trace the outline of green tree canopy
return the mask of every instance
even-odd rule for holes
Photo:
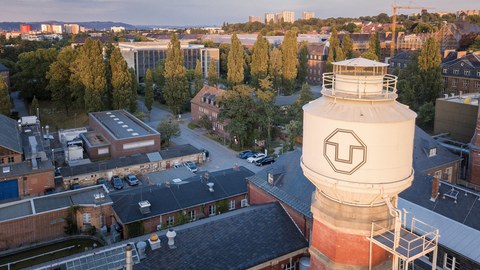
[[[138,83],[136,77],[135,71],[133,68],[129,68],[129,72],[131,77],[132,83],[132,85],[130,97],[130,105],[129,110],[131,113],[135,113],[137,110],[138,104],[137,106],[138,94]]]
[[[106,89],[105,66],[102,53],[103,49],[102,43],[98,40],[96,41],[90,38],[87,38],[83,46],[80,47],[79,54],[75,62],[75,72],[84,89],[84,105],[87,112],[100,111],[104,109],[103,99]]]
[[[367,55],[371,58],[368,58],[375,61],[379,61],[381,56],[380,54],[381,52],[380,44],[378,34],[375,32],[370,35],[368,54],[365,55]],[[374,59],[372,59],[374,55],[375,56],[377,57]]]
[[[282,77],[283,63],[282,54],[280,50],[276,48],[273,48],[270,53],[269,74],[271,76],[272,80],[272,84],[273,88],[275,91],[279,91],[281,84]]]
[[[282,77],[284,89],[284,93],[289,96],[293,92],[294,88],[295,79],[297,76],[298,54],[298,45],[296,36],[296,32],[289,30],[286,34],[281,46],[282,55],[283,63]]]
[[[8,91],[8,87],[2,76],[0,76],[0,114],[2,114],[6,116],[10,116],[10,111],[11,107],[10,96]]]
[[[68,115],[69,110],[74,103],[75,99],[75,94],[80,83],[73,77],[74,65],[77,55],[77,51],[70,47],[64,47],[59,53],[55,61],[50,66],[46,76],[48,83],[47,88],[51,93],[52,100],[58,108],[63,108]],[[82,95],[79,99],[83,99],[83,92]]]
[[[258,86],[259,80],[263,79],[267,76],[268,72],[268,68],[269,56],[268,51],[269,53],[269,44],[266,38],[263,37],[261,33],[259,33],[253,47],[251,65],[250,65],[252,80],[252,86]]]
[[[200,60],[197,59],[195,68],[194,73],[194,92],[192,96],[195,96],[202,88],[204,84],[203,79],[203,74]],[[212,62],[214,61],[209,61]]]
[[[208,69],[208,74],[207,79],[208,85],[212,86],[216,86],[218,82],[217,70],[216,69],[215,61],[211,60]]]
[[[186,76],[186,71],[184,65],[184,56],[183,51],[180,47],[180,42],[176,34],[173,34],[170,41],[166,54],[165,71],[165,85],[163,93],[166,103],[169,108],[174,115],[180,114],[184,105],[188,100],[190,96],[188,82]]]
[[[119,109],[124,109],[128,110],[130,107],[130,100],[132,92],[132,78],[130,73],[128,69],[128,65],[121,54],[120,50],[117,46],[113,51],[110,58],[111,81],[112,91],[112,108],[116,110]]]
[[[233,86],[243,83],[244,79],[244,52],[243,47],[241,43],[236,34],[233,34],[231,40],[231,46],[230,50],[228,54],[228,61],[227,65],[228,67],[228,71],[227,78],[230,85]]]
[[[152,73],[150,69],[147,69],[145,79],[145,94],[144,103],[149,113],[151,112],[154,100],[153,87],[153,80]]]
[[[170,143],[171,138],[180,136],[181,132],[179,125],[177,121],[173,119],[167,119],[169,120],[165,120],[161,121],[157,128],[157,130],[160,134],[162,142],[162,145],[168,146]]]
[[[342,45],[342,49],[346,59],[350,59],[353,58],[353,42],[350,37],[350,35],[349,33],[345,33],[344,37],[343,35]]]
[[[338,38],[338,34],[337,30],[333,27],[329,41],[329,52],[326,65],[326,71],[329,72],[333,71],[333,67],[332,63],[334,62],[341,61],[345,60],[345,56],[344,52],[340,47],[340,42]]]
[[[300,86],[304,84],[306,80],[306,78],[308,74],[308,45],[306,41],[302,41],[300,44],[299,54],[298,58],[299,58],[298,66],[297,83]]]
[[[37,115],[37,110],[39,110],[40,106],[39,108],[39,103],[37,99],[36,100],[36,96],[34,96],[30,105],[29,112],[30,115]]]

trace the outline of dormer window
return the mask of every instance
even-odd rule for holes
[[[431,148],[430,150],[429,148],[429,152],[428,156],[430,157],[432,157],[436,156],[437,152],[437,148]]]
[[[268,184],[273,185],[274,183],[274,177],[272,173],[268,173]]]
[[[459,70],[458,69],[454,69],[453,72],[453,74],[458,75],[459,74]]]
[[[444,75],[445,74],[447,73],[447,69],[445,67],[443,70]]]
[[[465,70],[464,73],[465,76],[470,76],[470,71],[469,70]]]

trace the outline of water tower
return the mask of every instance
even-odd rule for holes
[[[386,73],[388,64],[373,61],[362,58],[357,58],[333,63],[333,72],[323,75],[322,97],[304,106],[303,154],[301,164],[304,174],[316,187],[311,207],[314,219],[310,249],[312,269],[396,269],[399,259],[409,262],[410,258],[399,254],[401,226],[401,212],[396,209],[398,194],[410,186],[413,179],[412,157],[416,114],[406,106],[397,102],[396,86],[397,78]],[[391,246],[375,242],[376,237],[387,237],[391,236]]]

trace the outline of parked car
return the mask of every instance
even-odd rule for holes
[[[97,180],[97,185],[99,185],[103,184],[105,187],[107,183],[105,179],[104,178],[100,178],[98,179]]]
[[[261,166],[274,163],[275,161],[276,160],[272,157],[269,156],[265,157],[255,162],[255,165],[260,166]]]
[[[198,170],[196,165],[195,163],[191,161],[186,161],[188,162],[184,162],[184,166],[187,167],[190,171],[194,173],[198,171],[196,170]]]
[[[242,156],[249,152],[251,152],[251,150],[246,150],[239,152],[239,155],[238,155],[241,159],[242,157]]]
[[[71,190],[74,190],[82,188],[80,185],[81,184],[76,183],[74,185],[73,183],[70,187]]]
[[[139,182],[138,178],[134,175],[128,175],[124,178],[127,183],[131,186],[138,185],[139,183]]]
[[[265,157],[266,155],[263,153],[258,153],[254,155],[248,158],[247,157],[247,162],[254,163],[259,160]]]
[[[173,168],[179,168],[185,166],[181,164],[182,163],[176,162],[173,164]]]
[[[240,153],[239,156],[240,158],[245,159],[246,159],[256,154],[257,154],[257,152],[248,150],[248,151]]]
[[[114,175],[116,176],[113,176],[111,182],[112,186],[116,189],[123,189],[124,187],[124,185],[121,179],[118,175]]]

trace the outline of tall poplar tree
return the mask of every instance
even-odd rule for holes
[[[128,65],[121,54],[120,50],[117,46],[113,51],[110,58],[110,63],[112,95],[112,109],[130,109],[130,100],[132,88],[132,78],[130,73],[128,69]]]
[[[288,95],[292,94],[295,84],[295,79],[297,76],[298,54],[298,45],[295,31],[289,30],[286,34],[282,43],[281,47],[283,62],[282,77],[284,93]]]
[[[308,74],[308,51],[307,42],[305,41],[300,42],[299,57],[298,71],[297,78],[297,83],[299,86],[304,84],[306,80],[306,78]]]
[[[216,68],[215,61],[210,61],[207,78],[208,85],[213,86],[217,85],[218,81],[217,71]]]
[[[329,52],[326,65],[326,71],[330,73],[333,69],[333,67],[332,62],[336,62],[345,60],[345,55],[343,51],[340,47],[340,42],[338,38],[338,33],[335,27],[333,27],[329,41]]]
[[[194,73],[194,92],[192,96],[195,96],[202,88],[204,84],[203,78],[203,74],[200,60],[197,59],[195,68]],[[212,60],[211,61],[212,63]]]
[[[3,76],[0,76],[0,114],[2,114],[6,116],[10,116],[10,112],[11,106],[10,98],[7,85],[3,78]]]
[[[379,61],[380,59],[380,44],[378,34],[375,32],[371,34],[369,41],[369,46],[368,51],[364,54],[362,55],[365,57],[372,60]]]
[[[418,57],[418,62],[419,74],[421,85],[418,89],[422,89],[418,94],[419,99],[418,104],[424,104],[430,102],[434,105],[436,100],[439,96],[441,92],[442,88],[441,60],[440,46],[434,37],[430,37],[423,46]]]
[[[350,59],[353,58],[353,41],[352,41],[349,33],[348,32],[343,36],[342,45],[342,49],[346,59]]]
[[[231,40],[231,47],[228,54],[228,63],[227,61],[228,70],[227,79],[230,86],[238,85],[243,83],[244,79],[244,52],[243,47],[241,43],[236,34],[233,34]]]
[[[35,97],[37,96],[33,96],[32,102],[31,102],[29,110],[30,115],[37,115],[37,110],[39,110],[39,103],[37,98]]]
[[[163,93],[166,103],[174,115],[180,114],[183,106],[189,98],[189,87],[186,75],[186,71],[184,65],[184,55],[183,51],[180,47],[180,42],[176,34],[173,34],[170,41],[166,54],[165,71],[165,85]]]
[[[255,43],[254,43],[251,63],[250,68],[252,79],[252,84],[255,88],[259,86],[259,80],[266,78],[268,73],[268,69],[269,55],[268,56],[269,48],[269,44],[267,40],[263,36],[260,32]]]
[[[274,49],[270,52],[269,73],[269,74],[272,79],[272,83],[273,89],[278,92],[281,86],[282,77],[283,63],[282,55],[281,51],[277,48],[272,48]]]
[[[100,41],[96,41],[90,38],[87,38],[84,44],[80,49],[79,54],[75,62],[75,72],[84,88],[84,101],[86,112],[100,111],[104,109],[104,105],[102,99],[106,90],[105,67],[102,52],[102,45]]]
[[[133,113],[137,111],[138,104],[137,106],[138,94],[138,83],[137,81],[135,72],[133,68],[129,68],[129,72],[131,77],[132,83],[130,98],[129,110],[132,114]]]
[[[147,69],[145,77],[145,92],[144,103],[149,113],[151,112],[154,100],[153,89],[153,80],[152,73],[150,69]]]
[[[51,93],[52,101],[56,104],[57,108],[61,108],[65,110],[67,114],[74,102],[75,96],[75,89],[79,84],[74,82],[72,77],[74,68],[73,65],[77,56],[76,50],[70,47],[64,47],[59,53],[55,61],[50,65],[49,70],[46,75],[48,82],[47,88]]]

